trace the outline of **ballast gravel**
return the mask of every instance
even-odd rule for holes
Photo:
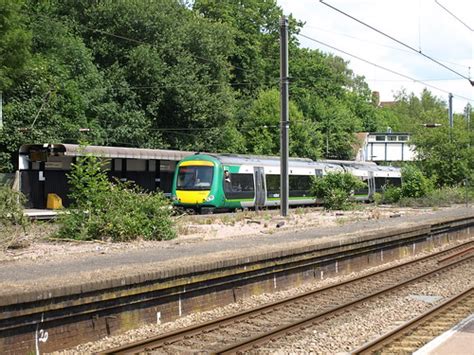
[[[377,301],[371,306],[370,311],[366,310],[347,318],[335,319],[334,330],[327,329],[323,331],[311,331],[303,337],[298,337],[287,343],[283,342],[277,348],[267,349],[273,353],[329,353],[346,352],[362,344],[369,339],[386,331],[389,326],[395,327],[407,320],[420,314],[433,305],[432,304],[410,298],[410,294],[438,295],[444,297],[448,297],[459,289],[464,289],[474,282],[474,274],[469,268],[459,279],[453,278],[444,283],[423,283],[425,288],[410,289],[404,296],[394,296],[394,300],[386,301]],[[109,349],[182,328],[205,322],[268,303],[273,302],[356,277],[414,259],[415,257],[406,258],[362,271],[328,279],[310,282],[296,288],[251,297],[210,311],[188,315],[173,322],[161,324],[151,324],[114,336],[107,337],[99,341],[82,344],[74,348],[53,353],[57,355],[82,354],[93,353]],[[418,253],[417,258],[429,253]],[[444,249],[444,248],[435,248],[432,252]]]
[[[351,351],[423,313],[437,304],[471,287],[474,283],[474,274],[472,270],[472,262],[436,277],[435,283],[432,279],[414,284],[383,297],[378,297],[374,300],[366,302],[355,310],[337,316],[319,325],[273,342],[268,348],[262,349],[264,352],[299,353],[332,354]],[[441,296],[442,298],[433,303],[413,299],[412,295],[432,295]]]

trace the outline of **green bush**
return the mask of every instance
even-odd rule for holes
[[[330,173],[320,178],[313,178],[310,193],[318,199],[322,199],[323,205],[327,209],[346,209],[351,206],[350,199],[351,196],[354,191],[364,187],[365,185],[361,180],[348,173]]]
[[[102,169],[100,160],[95,157],[87,156],[79,159],[68,176],[71,186],[71,196],[74,200],[73,206],[59,218],[60,228],[57,237],[86,240],[99,239],[117,241],[127,241],[139,238],[150,240],[172,239],[175,235],[171,219],[172,210],[169,202],[162,193],[145,193],[138,188],[130,184],[118,182],[112,183],[107,180],[107,175]]]
[[[445,187],[443,188],[434,190],[424,197],[418,198],[403,197],[399,202],[400,205],[404,207],[437,207],[450,206],[454,204],[463,204],[468,203],[472,204],[474,201],[474,190],[471,188],[466,190],[466,187]]]
[[[10,187],[5,185],[0,185],[0,249],[6,249],[13,245],[21,235],[25,233],[28,223],[28,219],[24,216],[23,211],[24,203],[26,199],[22,193],[15,191]]]
[[[25,196],[21,193],[12,189],[12,188],[6,185],[0,185],[0,226],[11,225],[24,225],[28,222],[23,213],[24,204],[26,200]]]
[[[433,191],[433,183],[430,179],[423,175],[420,169],[413,165],[407,165],[402,168],[402,178],[401,197],[416,198],[425,197]]]
[[[396,203],[399,201],[402,195],[402,189],[399,187],[389,185],[384,189],[383,194],[383,203],[391,204]]]

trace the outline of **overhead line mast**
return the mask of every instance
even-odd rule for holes
[[[289,188],[288,165],[288,147],[289,111],[288,107],[289,89],[288,66],[288,19],[283,15],[280,20],[280,65],[281,89],[281,113],[280,111],[281,121],[280,154],[280,186],[281,216],[285,217],[288,216],[289,202]]]

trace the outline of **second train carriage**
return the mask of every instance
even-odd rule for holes
[[[359,177],[365,184],[366,186],[361,189],[354,192],[353,199],[359,201],[371,201],[375,192],[383,192],[383,188],[390,185],[393,186],[401,186],[401,170],[398,168],[390,166],[381,166],[371,162],[346,161],[340,160],[326,160],[322,163],[328,163],[337,164],[343,167],[345,171],[350,173],[355,176]]]
[[[207,212],[217,209],[257,208],[267,206],[278,206],[280,202],[280,159],[276,157],[267,157],[225,154],[199,154],[187,157],[178,163],[174,180],[172,196],[175,205]],[[322,176],[330,172],[342,172],[343,168],[337,164],[315,162],[309,159],[289,158],[289,205],[308,205],[316,203],[315,198],[310,195],[311,176]]]

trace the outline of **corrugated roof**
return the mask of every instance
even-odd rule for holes
[[[148,159],[161,160],[167,160],[178,161],[187,156],[195,154],[195,152],[171,150],[138,148],[118,147],[96,146],[89,146],[81,147],[80,145],[70,144],[45,144],[43,145],[21,145],[19,152],[22,153],[27,153],[31,150],[37,150],[48,149],[52,152],[57,152],[62,153],[66,156],[81,156],[88,153],[98,156],[108,158]]]

